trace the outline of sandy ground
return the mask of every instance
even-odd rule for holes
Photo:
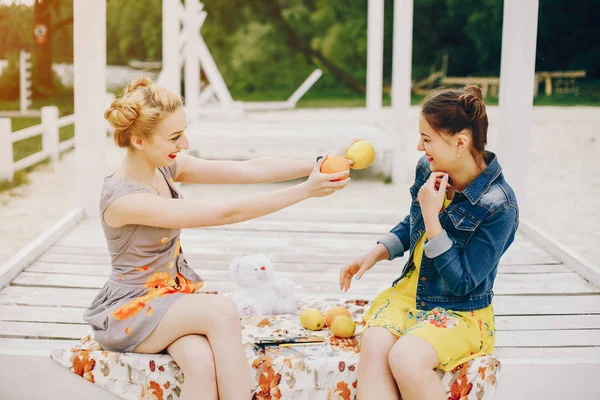
[[[600,108],[584,107],[535,107],[533,115],[533,125],[529,145],[530,161],[528,177],[529,188],[528,199],[530,207],[523,217],[578,254],[597,264],[600,257],[600,211],[597,205],[600,194],[600,130]],[[74,168],[75,156],[73,151],[65,154],[58,163],[39,167],[28,176],[31,183],[0,194],[0,264],[6,261],[76,205]],[[409,204],[408,183],[402,182],[389,186],[378,180],[353,179],[348,188],[327,198],[311,199],[296,206],[300,207],[407,210]],[[265,185],[185,185],[182,190],[187,198],[215,201],[257,192],[275,190],[291,183]],[[333,115],[343,121],[373,119],[363,110],[339,110],[305,110],[277,113],[276,119],[297,120],[331,121]],[[416,121],[417,109],[413,108],[410,113],[415,127],[414,140],[408,137],[403,155],[409,176],[415,170],[407,166],[415,163],[419,155],[415,148],[417,138]],[[105,169],[108,173],[118,164],[124,152],[109,141]],[[490,122],[489,149],[493,150],[497,140],[494,122],[498,111],[496,107],[489,107]],[[382,126],[393,127],[393,119],[390,110],[384,110],[377,120]],[[260,120],[273,118],[273,114],[253,114],[249,118]]]

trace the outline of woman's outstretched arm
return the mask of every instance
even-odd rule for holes
[[[184,228],[225,225],[245,221],[272,213],[297,203],[311,197],[322,197],[344,188],[351,178],[336,182],[331,181],[344,177],[347,173],[325,174],[320,173],[321,160],[318,164],[313,162],[314,169],[308,180],[294,186],[271,192],[255,194],[237,199],[226,199],[218,203],[180,199],[169,199],[148,193],[140,193],[130,194],[117,199],[107,207],[103,216],[106,223],[110,226],[116,228],[130,224],[144,225],[168,228]]]
[[[315,164],[315,159],[304,160],[277,158],[258,158],[245,161],[217,160],[206,160],[188,155],[182,155],[178,157],[175,180],[176,182],[215,184],[215,183],[232,184],[270,183],[290,180],[308,176],[311,172]]]

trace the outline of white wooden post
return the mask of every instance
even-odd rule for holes
[[[399,114],[404,118],[410,107],[411,95],[412,44],[413,34],[413,0],[394,0],[393,44],[392,79],[391,97],[394,114]]]
[[[407,180],[407,176],[413,176],[407,173],[409,162],[413,163],[412,159],[405,157],[406,151],[415,140],[416,136],[411,136],[408,132],[416,132],[416,127],[409,127],[409,114],[411,98],[412,45],[413,31],[413,0],[394,0],[392,79],[391,99],[394,118],[394,126],[397,127],[390,140],[392,141],[395,155],[392,167],[392,182],[402,184]]]
[[[384,4],[384,0],[368,0],[367,64],[366,102],[367,109],[374,111],[380,110],[382,106],[383,63]]]
[[[14,160],[13,149],[13,144],[11,138],[12,133],[11,118],[0,118],[0,182],[5,180],[12,181],[14,176],[14,171],[13,164]]]
[[[198,115],[200,84],[200,63],[198,53],[198,37],[200,33],[200,25],[201,13],[203,5],[197,0],[185,0],[186,10],[186,17],[185,28],[186,42],[184,51],[185,57],[185,102],[188,121],[195,121]]]
[[[180,23],[179,12],[181,5],[179,0],[162,0],[162,69],[158,83],[177,94],[181,94],[180,82],[181,80],[181,70],[178,52],[178,39],[180,27]]]
[[[41,108],[41,116],[42,124],[44,127],[44,131],[42,135],[42,151],[49,156],[51,161],[54,162],[58,161],[59,155],[58,147],[59,141],[59,129],[58,125],[59,111],[56,106],[47,106]]]
[[[24,114],[28,111],[28,109],[31,104],[31,53],[22,51],[20,53],[19,67],[20,73],[19,72],[20,90],[20,112]]]
[[[504,0],[504,7],[499,102],[498,156],[507,180],[516,193],[521,210],[525,210],[527,206],[527,186],[529,151],[529,143],[532,115],[535,68],[535,60],[538,14],[538,0],[523,1],[519,0]]]
[[[107,92],[105,96],[105,108],[108,109],[116,98],[115,94],[111,93],[112,92]],[[114,130],[108,121],[105,120],[106,131],[111,134],[113,134]]]
[[[99,214],[98,205],[104,174],[106,133],[104,115],[106,96],[106,0],[74,0],[73,8],[74,12],[74,93],[76,122],[75,130],[76,178],[79,205],[85,209],[87,215],[95,215]]]

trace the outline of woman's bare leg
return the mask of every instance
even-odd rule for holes
[[[399,396],[398,389],[388,363],[388,355],[394,344],[397,340],[397,337],[391,334],[387,329],[380,327],[370,327],[363,333],[358,370],[357,397],[358,400],[368,400],[372,399],[383,400],[398,400]]]
[[[422,338],[417,336],[405,335],[397,341],[390,352],[389,357],[389,364],[400,390],[403,400],[446,400],[446,394],[441,381],[434,369],[439,365],[438,355],[435,349],[429,342]]]
[[[236,307],[230,299],[221,295],[196,294],[183,296],[172,305],[156,328],[134,351],[141,353],[158,353],[180,338],[187,335],[205,335],[209,342],[214,355],[217,383],[219,398],[223,400],[242,400],[251,398],[251,376],[242,343],[240,318]]]
[[[184,375],[184,383],[179,398],[181,400],[218,400],[215,365],[212,349],[207,339],[204,335],[186,335],[176,340],[166,349],[181,369]]]

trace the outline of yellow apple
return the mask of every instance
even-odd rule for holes
[[[366,168],[371,165],[375,158],[375,152],[374,148],[370,142],[364,141],[358,141],[349,147],[345,155],[346,159],[353,161],[351,168],[357,170]]]

